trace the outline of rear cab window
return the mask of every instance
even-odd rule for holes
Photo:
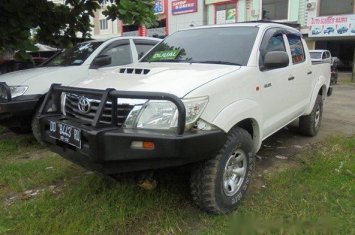
[[[291,53],[292,61],[293,64],[296,64],[304,62],[306,59],[303,45],[302,40],[300,35],[294,34],[290,33],[292,34],[287,34],[287,38],[289,43]],[[324,54],[323,55],[324,57]]]

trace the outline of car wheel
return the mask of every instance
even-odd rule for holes
[[[230,131],[226,142],[219,152],[211,159],[201,163],[192,170],[190,187],[193,200],[200,208],[210,213],[217,214],[224,214],[236,209],[240,201],[243,197],[250,183],[251,178],[254,165],[254,155],[255,155],[252,138],[248,132],[238,127],[235,127]]]
[[[327,94],[327,96],[331,96],[333,91],[333,87],[329,87]]]
[[[315,103],[311,113],[308,115],[300,117],[299,124],[299,128],[301,133],[304,135],[313,137],[313,136],[317,135],[318,132],[320,127],[322,118],[323,106],[322,96],[318,95]]]

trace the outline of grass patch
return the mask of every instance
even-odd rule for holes
[[[244,202],[241,208],[231,218],[233,226],[227,229],[232,229],[233,233],[252,234],[355,234],[355,229],[354,225],[355,217],[355,200],[353,200],[355,193],[355,138],[335,137],[319,145],[316,150],[297,158],[303,166],[299,168],[291,168],[267,179],[267,188],[251,195]],[[213,230],[217,232],[221,230]]]
[[[128,182],[119,183],[99,174],[88,174],[82,169],[45,150],[29,139],[11,141],[0,140],[0,200],[4,200],[13,194],[18,194],[29,189],[42,189],[38,195],[28,200],[18,200],[10,206],[0,202],[0,233],[17,234],[214,234],[238,233],[246,234],[355,234],[353,223],[355,219],[354,211],[355,179],[355,138],[335,137],[319,145],[316,151],[297,158],[302,166],[298,168],[293,167],[283,172],[275,174],[266,179],[267,189],[251,191],[237,211],[232,214],[223,216],[212,216],[198,210],[192,203],[189,195],[188,174],[175,171],[163,173],[157,189],[152,191],[145,191]],[[54,191],[49,187],[54,184],[61,190]]]

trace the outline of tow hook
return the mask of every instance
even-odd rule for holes
[[[139,173],[136,177],[136,182],[138,186],[146,190],[154,190],[157,186],[157,181],[154,177],[154,171],[146,171]]]

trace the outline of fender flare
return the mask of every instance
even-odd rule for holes
[[[327,95],[327,91],[329,87],[329,84],[326,84],[326,80],[324,76],[320,76],[322,77],[319,77],[312,92],[309,105],[305,110],[304,115],[309,115],[312,111],[314,105],[316,101],[317,97],[321,90],[321,92],[323,101],[324,101]]]
[[[244,120],[248,119],[252,121],[253,131],[253,136],[252,136],[254,143],[255,150],[256,152],[260,149],[263,135],[261,123],[262,117],[262,113],[261,108],[256,102],[252,100],[247,99],[243,100],[236,101],[232,103],[220,111],[213,121],[212,124],[220,128],[228,133],[235,125]]]

